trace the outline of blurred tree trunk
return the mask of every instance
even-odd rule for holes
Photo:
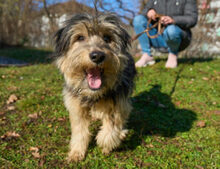
[[[47,0],[43,0],[43,2],[44,10],[50,22],[50,26],[53,33],[54,31],[55,23],[54,22],[55,16],[51,13],[50,12],[49,8],[48,10],[48,5]]]
[[[19,45],[23,45],[27,40],[28,32],[30,24],[31,24],[33,12],[34,10],[37,6],[37,2],[34,1],[36,0],[0,0],[0,43],[2,44]]]

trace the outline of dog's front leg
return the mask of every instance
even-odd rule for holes
[[[71,131],[70,151],[68,155],[68,161],[74,161],[76,162],[81,160],[84,159],[89,142],[90,138],[89,127],[89,123],[90,123],[88,115],[88,110],[85,109],[80,106],[80,101],[71,97],[65,96],[65,104],[70,113]]]
[[[118,147],[123,139],[125,138],[128,131],[129,130],[124,129],[124,127],[131,109],[130,103],[125,101],[124,103],[120,102],[117,104],[121,103],[121,105],[116,106],[112,113],[106,113],[104,116],[103,114],[101,130],[99,132],[96,138],[97,140],[97,144],[102,148],[102,152],[105,154],[109,154],[112,150]]]

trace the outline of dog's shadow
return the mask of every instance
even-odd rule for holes
[[[135,149],[139,145],[141,145],[144,139],[148,136],[155,135],[159,135],[165,137],[173,137],[179,132],[185,132],[191,129],[193,123],[197,118],[196,114],[193,111],[185,109],[178,109],[171,101],[170,96],[166,94],[161,92],[161,86],[155,84],[149,92],[143,92],[136,96],[132,98],[133,108],[128,124],[128,126],[130,133],[127,138],[119,149],[123,151],[130,149]],[[177,102],[176,104],[181,104],[181,102]]]

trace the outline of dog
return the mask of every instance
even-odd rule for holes
[[[104,154],[108,154],[114,149],[118,147],[128,131],[125,126],[132,108],[129,97],[132,93],[134,85],[134,80],[136,72],[133,58],[129,53],[129,48],[131,40],[129,35],[123,27],[121,22],[115,14],[104,14],[93,16],[86,14],[78,14],[73,16],[65,22],[64,27],[59,30],[55,35],[55,47],[56,65],[64,77],[65,81],[63,92],[65,106],[69,112],[71,127],[71,131],[70,150],[68,156],[68,161],[79,161],[84,159],[90,139],[89,125],[94,118],[102,121],[102,125],[96,137],[97,143]]]

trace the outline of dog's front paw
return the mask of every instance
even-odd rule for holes
[[[73,151],[69,152],[67,159],[68,162],[75,161],[73,162],[77,162],[83,160],[85,156],[85,153],[84,152],[76,151]]]
[[[128,130],[126,129],[122,130],[121,129],[120,135],[120,139],[123,140],[124,140],[127,134],[128,134]]]
[[[109,155],[112,150],[113,149],[105,148],[107,147],[103,148],[102,149],[102,153],[105,155]]]

